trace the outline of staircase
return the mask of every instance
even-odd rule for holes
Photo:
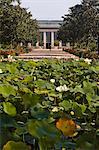
[[[32,52],[21,54],[20,55],[15,57],[16,58],[20,60],[39,60],[44,58],[48,58],[48,59],[52,58],[59,59],[68,59],[73,58],[74,59],[78,59],[78,57],[74,55],[67,52],[65,52],[60,49],[50,49],[52,50],[46,49],[36,49],[32,50]]]

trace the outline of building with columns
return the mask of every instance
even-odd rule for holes
[[[58,48],[62,48],[62,41],[58,41],[57,38],[57,32],[59,28],[62,23],[62,21],[58,20],[38,20],[39,29],[39,33],[38,42],[36,43],[36,47],[42,48],[45,49],[50,48],[54,49],[57,45]]]

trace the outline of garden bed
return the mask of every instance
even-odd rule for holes
[[[92,58],[97,59],[99,59],[99,54],[98,53],[94,51],[92,52],[85,49],[84,51],[84,49],[82,50],[77,49],[79,50],[76,49],[72,49],[64,48],[63,51],[65,51],[80,57],[81,58],[85,58],[94,59]]]

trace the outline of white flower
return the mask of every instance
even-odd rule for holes
[[[55,89],[60,92],[64,91],[68,91],[69,89],[65,84],[62,86],[60,86]]]
[[[74,115],[74,111],[71,111],[70,114],[73,115]]]
[[[99,82],[96,83],[99,85]]]
[[[63,91],[68,91],[70,89],[65,85],[63,85]]]
[[[83,122],[85,123],[80,123],[85,126],[87,123]]]
[[[83,60],[85,61],[85,62],[89,64],[91,64],[92,60],[87,58]]]
[[[79,61],[79,59],[77,58],[74,60]]]
[[[58,112],[58,107],[54,107],[52,110],[52,112]]]
[[[14,56],[8,55],[8,59],[12,59],[13,57]]]
[[[12,55],[8,55],[8,59],[10,56]]]
[[[51,84],[52,83],[55,83],[55,79],[50,79]]]
[[[2,69],[0,69],[0,73],[3,73]]]
[[[34,76],[34,81],[36,81],[36,76]]]
[[[93,122],[91,122],[91,125],[94,126],[96,124]]]
[[[56,91],[62,92],[63,90],[62,86],[58,86],[57,88],[56,86]]]
[[[30,112],[26,111],[23,111],[22,114],[28,114]]]

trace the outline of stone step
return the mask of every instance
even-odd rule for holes
[[[25,56],[38,55],[66,55],[70,53],[66,52],[60,51],[55,52],[57,51],[32,51],[32,52],[20,54],[20,56]]]
[[[21,59],[37,59],[50,58],[63,59],[69,59],[70,58],[77,59],[77,57],[73,55],[59,56],[47,56],[41,55],[43,56],[37,55],[39,56],[17,56],[14,58]]]
[[[71,54],[66,53],[68,54],[53,54],[55,53],[51,54],[45,53],[47,54],[43,53],[45,54],[41,53],[37,54],[39,53],[35,54],[23,54],[18,56],[40,56],[38,55],[43,56],[64,56],[71,55]]]
[[[59,59],[67,59],[74,58],[72,59],[77,59],[79,58],[74,55],[67,52],[65,52],[59,49],[55,50],[56,49],[51,50],[47,49],[40,50],[42,49],[36,49],[34,50],[33,48],[32,52],[21,54],[20,55],[15,57],[15,58],[25,60],[39,60],[44,58],[48,58],[48,59],[52,58]]]

